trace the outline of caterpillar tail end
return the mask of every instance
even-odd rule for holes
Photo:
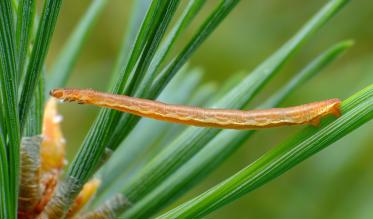
[[[340,105],[341,107],[341,101],[338,99],[332,99],[333,103],[333,104],[330,110],[330,114],[331,114],[338,118],[339,117],[342,115],[341,109]]]

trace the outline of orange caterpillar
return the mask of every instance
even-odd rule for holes
[[[50,95],[65,101],[75,101],[81,104],[89,104],[109,108],[136,115],[155,119],[165,121],[196,126],[207,127],[235,129],[253,129],[304,124],[308,124],[317,125],[322,117],[331,114],[336,116],[340,116],[340,99],[331,99],[319,102],[315,102],[293,107],[283,108],[277,108],[261,110],[248,110],[214,109],[206,109],[188,106],[167,104],[156,101],[120,95],[104,93],[88,89],[55,89],[50,91]]]

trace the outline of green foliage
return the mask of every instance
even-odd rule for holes
[[[43,132],[42,131],[43,112],[44,110],[45,94],[44,96],[45,91],[44,84],[45,84],[44,75],[44,73],[40,78],[33,96],[31,105],[29,113],[23,132],[23,136],[33,136],[38,135]]]
[[[215,9],[202,24],[197,32],[189,42],[179,54],[168,64],[166,68],[162,70],[152,84],[152,87],[150,92],[153,96],[157,96],[160,92],[167,84],[181,67],[190,57],[193,53],[216,28],[232,10],[236,6],[239,1],[237,0],[231,0],[227,1],[221,1],[219,5]],[[200,2],[196,1],[195,4],[201,4]],[[185,18],[188,19],[188,17]]]
[[[152,2],[145,19],[142,24],[134,46],[133,46],[129,56],[121,70],[117,82],[112,89],[112,93],[130,94],[135,86],[137,80],[143,78],[146,69],[158,46],[172,15],[176,8],[178,1],[157,1]],[[76,179],[81,184],[85,182],[92,174],[104,151],[106,145],[120,117],[120,113],[116,111],[106,109],[101,111],[94,124],[90,130],[83,143],[79,152],[68,170],[67,175]],[[66,194],[72,199],[78,194]],[[150,53],[141,53],[145,51]],[[138,68],[134,69],[136,65]],[[70,203],[63,203],[67,205]]]
[[[179,36],[190,23],[199,11],[205,2],[205,0],[194,0],[189,2],[187,7],[185,11],[181,16],[177,22],[164,41],[161,47],[157,50],[154,58],[151,62],[147,71],[147,76],[141,83],[136,91],[135,96],[154,99],[159,95],[151,88],[154,80],[158,72],[160,66],[171,49],[174,45],[176,41]],[[108,147],[114,149],[126,138],[132,127],[136,125],[140,117],[136,117],[127,114],[122,116],[121,120],[118,125],[112,137]],[[179,70],[181,66],[179,68],[175,69],[173,75]],[[166,81],[163,85],[164,86],[168,85]]]
[[[17,203],[17,189],[18,181],[19,159],[19,150],[20,136],[18,115],[17,98],[18,94],[17,89],[17,68],[16,49],[15,34],[13,18],[13,14],[11,6],[11,1],[0,1],[0,64],[0,68],[1,110],[1,128],[2,132],[1,141],[1,156],[2,169],[1,173],[3,174],[1,183],[2,191],[6,191],[4,195],[4,202],[0,202],[1,208],[1,215],[7,216],[11,218],[15,218],[15,215]],[[8,165],[4,164],[8,161]]]
[[[124,186],[122,193],[132,202],[136,202],[142,198],[161,183],[167,176],[169,176],[178,168],[200,150],[222,130],[220,129],[189,127],[163,150],[156,156],[138,173]],[[317,14],[289,41],[275,53],[232,89],[214,103],[213,107],[218,108],[243,108],[259,91],[290,57],[305,41],[310,35],[318,29],[337,12],[341,5],[343,5],[344,1],[333,1],[327,5]]]
[[[78,152],[61,181],[50,203],[58,203],[61,209],[67,210],[84,184],[94,175],[102,180],[102,185],[88,209],[94,210],[104,202],[119,194],[129,200],[132,206],[117,206],[121,209],[129,208],[124,212],[114,212],[126,218],[146,218],[154,215],[199,183],[219,166],[251,136],[257,131],[242,131],[207,128],[187,127],[146,119],[102,108],[84,139]],[[165,102],[223,108],[244,109],[314,33],[333,17],[349,1],[345,0],[331,0],[315,15],[288,41],[253,70],[229,77],[219,90],[214,84],[202,84],[203,70],[185,65],[192,55],[218,27],[235,7],[240,0],[223,0],[209,3],[205,0],[192,0],[185,2],[178,0],[137,0],[131,13],[131,20],[116,62],[112,71],[112,81],[109,92],[144,98],[161,100]],[[19,150],[21,137],[41,134],[43,108],[46,91],[52,88],[65,86],[93,27],[109,0],[93,0],[56,59],[48,76],[45,61],[63,0],[43,0],[43,10],[39,21],[35,0],[5,0],[0,2],[0,134],[0,218],[16,218],[19,177]],[[339,119],[326,118],[319,127],[306,127],[293,137],[269,151],[252,163],[231,177],[193,199],[163,214],[159,218],[190,218],[201,217],[235,200],[275,178],[372,119],[373,115],[373,86],[371,85],[346,100],[341,105],[343,115]],[[270,108],[278,105],[292,92],[326,67],[352,45],[352,41],[342,41],[322,53],[295,75],[271,96],[263,100],[259,108]],[[212,4],[214,8],[203,19],[190,39],[182,41],[182,37],[206,4]],[[108,162],[102,162],[105,151],[115,152]],[[59,202],[58,197],[64,197],[63,202]],[[179,48],[181,42],[186,43]]]
[[[145,218],[150,216],[182,194],[206,177],[211,171],[215,169],[245,142],[256,131],[252,130],[247,131],[227,130],[223,130],[209,142],[204,147],[202,150],[195,155],[161,184],[137,203],[122,216],[125,218]],[[344,51],[351,46],[351,42],[348,41],[337,44],[319,56],[296,75],[285,85],[263,104],[258,108],[272,108],[279,104],[292,92],[298,87],[321,71],[320,70],[328,65]]]
[[[38,115],[38,119],[33,121],[30,131],[40,134],[41,128],[41,121],[43,82],[39,82],[39,77],[44,61],[51,36],[53,32],[61,1],[47,1],[45,5],[41,23],[32,52],[25,77],[23,79],[23,73],[27,62],[31,36],[35,14],[35,6],[36,4],[34,0],[22,0],[17,3],[6,0],[0,2],[0,19],[1,31],[0,35],[1,71],[0,75],[1,91],[1,134],[0,141],[1,171],[1,195],[2,199],[1,203],[0,214],[1,218],[16,218],[18,197],[19,165],[19,148],[22,129],[25,125],[27,115],[31,106],[32,99],[34,99],[32,110],[36,110],[31,117],[35,119],[34,115]],[[22,93],[20,102],[18,104],[18,91],[20,86],[22,86]],[[38,88],[35,96],[33,98],[36,86]],[[17,22],[13,22],[16,16]]]
[[[91,4],[75,29],[70,36],[63,49],[56,60],[50,73],[51,75],[49,78],[47,85],[49,90],[53,88],[61,87],[65,86],[74,66],[77,61],[79,55],[88,37],[91,30],[95,24],[97,19],[106,5],[109,0],[94,0]]]
[[[18,76],[20,80],[23,76],[23,73],[25,69],[25,64],[27,60],[27,54],[29,47],[34,21],[36,6],[36,0],[19,0],[17,19],[16,37],[18,52],[18,56],[19,61],[18,65],[19,67],[18,72],[19,70]]]
[[[60,9],[62,0],[48,0],[44,3],[44,7],[43,11],[38,28],[30,59],[25,76],[23,81],[23,85],[19,106],[20,113],[19,114],[20,125],[22,130],[25,125],[27,117],[32,101],[32,97],[38,84],[48,49],[55,26]]]
[[[218,208],[257,188],[272,179],[282,174],[297,164],[331,144],[362,125],[373,118],[373,84],[342,102],[341,108],[342,112],[342,116],[337,119],[329,119],[322,122],[321,127],[307,127],[299,133],[282,144],[269,151],[257,160],[233,176],[199,196],[161,216],[158,218],[190,218],[201,217]]]
[[[99,202],[102,199],[119,192],[122,187],[129,178],[128,172],[130,172],[132,168],[138,169],[144,161],[144,160],[139,161],[138,158],[149,150],[154,150],[153,145],[160,141],[163,135],[172,129],[178,127],[177,125],[148,119],[142,119],[123,143],[118,148],[111,158],[99,172],[97,175],[102,179],[102,185],[100,188],[99,196],[96,196],[95,203]],[[193,90],[197,87],[201,80],[202,72],[198,70],[185,70],[176,76],[161,94],[158,99],[161,101],[168,101],[181,104],[187,102]],[[113,172],[117,172],[120,174],[110,174]],[[163,146],[158,143],[159,148]],[[145,138],[141,137],[143,136],[148,136]]]

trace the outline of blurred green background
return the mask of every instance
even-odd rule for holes
[[[373,218],[371,207],[373,200],[373,173],[371,169],[373,162],[373,123],[370,122],[315,156],[261,188],[250,193],[239,200],[211,214],[208,218]],[[218,86],[228,78],[240,71],[248,72],[273,52],[292,35],[309,18],[328,1],[322,0],[305,1],[285,0],[269,0],[265,1],[255,0],[242,0],[224,22],[193,56],[189,65],[201,67],[205,71],[203,82],[215,82]],[[287,99],[283,105],[293,105],[335,97],[343,99],[373,82],[373,2],[368,0],[357,0],[351,2],[330,22],[307,43],[302,49],[266,87],[253,103],[258,103],[269,95],[318,54],[336,42],[347,39],[355,39],[355,45],[344,55],[315,78],[308,82]],[[111,70],[116,59],[127,24],[133,1],[110,0],[85,46],[68,85],[70,87],[93,88],[105,91],[109,83]],[[207,189],[235,173],[265,152],[296,132],[298,127],[264,130],[257,133],[218,169],[198,186],[176,203],[184,201]],[[95,116],[98,110],[94,107],[71,104],[64,104],[60,109],[64,117],[63,130],[68,143],[68,160],[72,159]],[[92,0],[65,0],[48,57],[49,68],[68,36]],[[178,45],[177,50],[191,37],[199,23],[218,1],[209,0],[202,13],[188,30]]]

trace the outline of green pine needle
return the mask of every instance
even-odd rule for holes
[[[16,218],[17,201],[19,172],[19,150],[20,136],[18,115],[17,98],[18,94],[17,89],[18,72],[17,71],[17,59],[15,33],[13,18],[13,13],[10,1],[0,1],[0,73],[0,84],[1,94],[0,98],[1,102],[1,116],[2,120],[0,126],[2,131],[1,150],[2,155],[1,160],[3,166],[2,169],[3,176],[1,185],[2,189],[5,193],[6,198],[4,202],[1,202],[2,208],[1,206],[2,215],[6,215],[10,218]],[[7,157],[3,154],[6,150]],[[4,164],[8,161],[8,165]]]
[[[217,168],[220,164],[243,144],[256,131],[252,130],[247,131],[223,130],[215,137],[198,153],[149,194],[138,202],[123,215],[124,218],[144,218],[149,217],[153,214],[158,211],[172,200],[181,195],[194,185],[204,179],[213,170]],[[278,91],[266,102],[259,107],[261,108],[272,108],[278,105],[298,87],[317,74],[326,67],[348,48],[352,45],[351,41],[345,41],[337,44],[320,55],[295,76],[284,86]]]
[[[133,204],[142,198],[160,184],[166,177],[170,175],[184,163],[200,150],[214,137],[222,130],[219,129],[189,127],[169,145],[149,162],[143,169],[132,178],[130,182],[125,185],[122,192]],[[281,67],[288,60],[291,55],[295,53],[307,39],[327,21],[340,10],[341,6],[347,1],[331,1],[323,8],[289,41],[269,58],[258,67],[240,83],[213,105],[213,107],[220,108],[242,108],[252,99]]]
[[[200,10],[204,4],[206,0],[193,0],[189,2],[187,7],[184,12],[178,20],[173,28],[166,38],[161,47],[157,50],[155,55],[151,62],[147,71],[146,76],[140,83],[137,88],[134,96],[154,99],[158,95],[150,95],[153,91],[149,90],[152,84],[160,66],[171,49],[174,45],[176,41],[179,36],[191,22]],[[122,116],[122,117],[108,145],[109,148],[114,149],[126,138],[132,127],[136,126],[136,125],[140,118],[130,115],[126,114]]]
[[[109,109],[101,109],[96,119],[86,135],[76,156],[68,167],[64,178],[59,181],[54,193],[42,214],[49,214],[51,209],[61,209],[56,218],[63,217],[86,182],[94,175],[103,181],[95,197],[86,208],[91,212],[116,197],[122,197],[130,201],[116,205],[116,201],[108,213],[125,218],[150,218],[199,183],[218,167],[253,134],[256,130],[229,130],[183,126],[147,119]],[[349,0],[330,0],[290,39],[251,72],[242,72],[228,78],[219,88],[213,83],[202,84],[203,70],[186,65],[191,57],[234,9],[240,0],[222,0],[210,3],[205,0],[192,0],[185,2],[178,0],[136,0],[117,60],[112,69],[112,80],[108,90],[113,93],[179,104],[195,105],[211,108],[227,108],[244,109],[314,33],[338,13]],[[74,29],[52,66],[50,77],[45,81],[47,70],[45,62],[63,0],[44,0],[40,21],[37,12],[37,0],[0,0],[0,218],[17,218],[20,165],[20,141],[22,137],[38,135],[42,132],[43,111],[46,91],[53,88],[65,86],[95,24],[110,0],[93,0]],[[341,102],[342,117],[336,118],[328,117],[322,120],[319,127],[307,126],[283,143],[273,148],[237,173],[217,185],[162,215],[158,218],[200,218],[258,188],[315,154],[369,121],[373,118],[373,84]],[[334,45],[314,59],[272,95],[264,100],[258,108],[271,108],[279,105],[296,89],[328,66],[347,49],[353,45],[353,41],[343,41]],[[198,25],[194,34],[181,47],[176,43],[183,43],[185,32],[201,12],[206,2],[213,7]],[[104,159],[106,151],[114,152],[109,161]]]
[[[269,151],[257,160],[233,176],[204,193],[161,216],[158,218],[192,218],[201,217],[222,206],[261,186],[271,180],[282,174],[302,161],[323,149],[349,133],[359,127],[373,118],[373,84],[371,85],[342,102],[341,108],[342,114],[341,118],[335,119],[329,118],[323,121],[320,127],[307,127],[295,136]]]
[[[29,110],[32,102],[32,98],[35,91],[41,75],[42,69],[47,53],[49,46],[55,27],[57,19],[60,9],[62,0],[48,0],[44,3],[44,7],[43,11],[36,36],[30,59],[23,84],[21,96],[19,104],[20,113],[19,114],[21,130],[24,128]]]
[[[53,88],[57,88],[64,87],[66,84],[74,66],[76,63],[79,55],[89,35],[97,20],[104,8],[107,4],[109,0],[94,0],[91,4],[70,36],[64,47],[60,53],[50,73],[51,75],[48,79],[48,86],[47,91]]]
[[[36,6],[36,0],[20,0],[19,2],[17,19],[16,38],[17,44],[19,65],[18,74],[18,80],[22,79],[25,68],[29,46],[33,28]],[[18,85],[21,82],[17,81],[17,82]]]

